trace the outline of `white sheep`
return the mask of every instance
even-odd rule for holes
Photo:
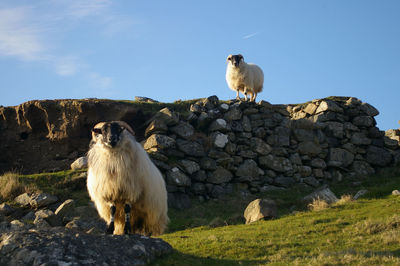
[[[134,132],[130,126],[122,121],[114,121],[110,122],[102,122],[95,125],[92,131],[92,139],[88,153],[88,169],[87,186],[89,194],[96,207],[100,217],[107,222],[107,233],[121,234],[136,233],[147,235],[158,235],[163,233],[169,220],[167,214],[167,193],[164,180],[160,172],[139,143],[135,140]]]
[[[228,63],[226,73],[226,80],[229,87],[233,90],[237,92],[236,99],[240,101],[239,91],[243,93],[247,102],[247,94],[250,93],[250,101],[254,102],[256,98],[258,92],[262,92],[264,79],[264,75],[262,69],[258,66],[254,64],[247,64],[244,60],[243,56],[239,54],[240,55],[230,55],[226,58]]]

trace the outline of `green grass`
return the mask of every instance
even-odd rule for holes
[[[347,201],[319,211],[306,211],[304,204],[300,203],[301,197],[309,192],[294,188],[286,192],[277,192],[258,196],[276,199],[281,218],[268,221],[260,221],[249,225],[239,224],[244,222],[234,218],[242,215],[247,203],[254,199],[256,194],[245,199],[237,195],[220,200],[203,203],[194,202],[192,209],[182,211],[170,210],[171,223],[168,232],[160,237],[174,246],[174,253],[155,261],[153,265],[263,265],[267,264],[278,265],[400,265],[400,197],[391,196],[391,191],[400,187],[400,173],[398,168],[364,180],[351,181],[330,185],[337,196],[346,195],[353,195],[359,190],[365,187],[369,192],[358,201]],[[291,212],[294,208],[298,211]]]

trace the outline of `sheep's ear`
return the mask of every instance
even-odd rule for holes
[[[244,57],[240,54],[237,55],[242,59],[244,59]]]

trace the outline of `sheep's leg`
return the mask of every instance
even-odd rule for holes
[[[248,93],[247,94],[247,89],[245,89],[244,92],[245,99],[243,100],[248,101],[247,95]]]
[[[254,102],[255,102],[255,101],[257,94],[255,91],[252,96],[252,100],[250,101]]]
[[[235,91],[237,92],[236,96],[236,100],[240,100],[239,91],[239,89]]]
[[[113,234],[114,230],[114,220],[116,211],[116,207],[115,205],[111,205],[110,210],[110,221],[109,225],[108,225],[106,230],[106,234]]]
[[[130,218],[131,206],[129,204],[125,204],[125,209],[124,207],[125,215],[125,219],[124,232],[125,234],[129,234],[130,232]]]

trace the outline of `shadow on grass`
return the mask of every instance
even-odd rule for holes
[[[264,265],[270,262],[267,260],[238,260],[224,259],[208,258],[200,257],[188,254],[184,254],[175,250],[170,254],[157,259],[153,263],[149,264],[154,266],[175,265],[191,265],[189,266],[198,265],[239,265]]]

